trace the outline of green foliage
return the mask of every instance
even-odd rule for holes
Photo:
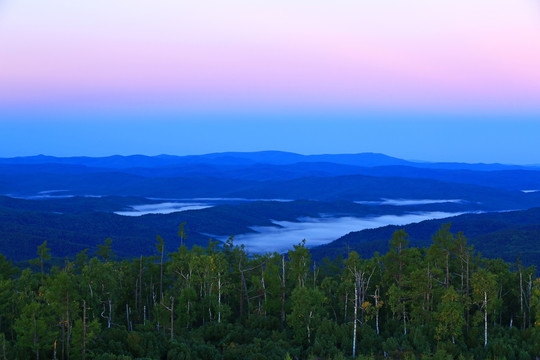
[[[90,323],[86,324],[86,334],[84,334],[83,329],[83,320],[79,318],[74,321],[73,331],[72,334],[71,349],[70,358],[75,359],[83,359],[83,349],[86,356],[93,354],[92,353],[92,349],[90,345],[99,334],[101,329],[98,319],[93,319]]]
[[[0,255],[0,280],[5,279],[11,278],[17,273],[17,269],[13,266],[11,260],[7,260],[5,256],[1,254]]]
[[[296,341],[302,344],[311,344],[315,334],[321,322],[323,315],[323,294],[317,289],[311,289],[305,286],[295,288],[292,294],[293,311],[287,318],[288,325],[293,328]]]
[[[56,343],[57,358],[86,359],[303,359],[344,359],[353,355],[354,324],[356,324],[356,359],[371,359],[386,357],[406,359],[498,358],[515,359],[533,358],[540,355],[540,327],[537,322],[540,311],[540,281],[534,279],[534,269],[511,265],[496,259],[484,259],[468,246],[463,234],[453,235],[448,224],[434,235],[434,244],[428,249],[408,247],[408,235],[403,231],[394,232],[388,253],[364,260],[354,251],[345,259],[326,260],[312,267],[310,251],[303,242],[295,246],[284,259],[280,254],[249,255],[242,246],[234,246],[232,237],[221,250],[216,242],[210,241],[206,247],[180,245],[177,251],[163,257],[163,273],[161,255],[165,250],[163,242],[158,241],[159,256],[142,257],[128,261],[115,261],[112,257],[110,240],[105,242],[98,257],[88,258],[86,251],[81,252],[74,262],[66,261],[63,267],[54,266],[44,274],[37,268],[18,271],[0,255],[0,359],[53,358]],[[44,242],[42,258],[50,251]],[[287,320],[282,322],[282,308]]]
[[[536,282],[535,286],[532,292],[531,301],[531,306],[533,310],[535,318],[535,322],[534,325],[539,328],[540,328],[540,279],[537,279]]]
[[[47,311],[47,307],[38,301],[34,301],[24,306],[21,314],[14,323],[13,328],[17,335],[16,350],[18,355],[22,358],[40,357],[38,354],[49,354],[51,349],[51,345],[54,341],[54,334],[51,328],[54,323]]]
[[[459,296],[455,291],[453,287],[450,287],[442,297],[442,300],[438,308],[438,312],[436,313],[435,317],[438,322],[436,329],[436,335],[435,337],[438,341],[450,339],[454,344],[456,339],[462,335],[462,330],[465,325],[465,320],[463,316],[465,310],[463,305],[459,300]]]
[[[112,251],[112,240],[111,238],[107,238],[104,242],[103,244],[97,244],[98,250],[96,250],[96,254],[101,257],[104,261],[108,261],[114,254]]]
[[[291,278],[297,282],[295,286],[300,287],[304,286],[309,273],[309,269],[311,265],[311,256],[308,249],[305,245],[305,238],[302,242],[296,245],[292,245],[294,250],[289,250],[288,255],[290,262],[290,270]]]

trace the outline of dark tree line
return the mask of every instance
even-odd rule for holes
[[[476,252],[462,233],[453,234],[448,223],[437,231],[429,248],[409,247],[408,235],[402,230],[396,231],[390,240],[388,252],[365,260],[353,251],[346,258],[326,259],[314,262],[303,241],[285,254],[250,255],[231,238],[223,245],[211,240],[206,248],[195,246],[188,248],[189,240],[182,224],[179,230],[179,239],[165,240],[157,236],[155,255],[120,261],[115,259],[110,238],[99,246],[93,258],[85,250],[61,266],[46,266],[52,260],[46,242],[39,246],[34,266],[20,270],[0,255],[0,359],[289,359],[397,358],[408,359],[530,359],[540,356],[540,282],[533,267],[524,267],[518,260],[513,265],[497,259],[486,259]],[[164,241],[176,241],[179,246],[177,252],[165,254]]]

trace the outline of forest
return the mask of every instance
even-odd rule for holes
[[[112,239],[105,240],[93,253],[86,249],[73,257],[56,262],[46,241],[36,249],[36,257],[25,266],[16,266],[0,254],[0,358],[5,359],[230,359],[530,359],[540,357],[540,283],[533,266],[525,267],[518,258],[514,263],[484,257],[469,244],[464,233],[452,233],[451,224],[444,224],[434,233],[430,247],[410,247],[406,230],[396,230],[388,241],[388,252],[363,259],[355,250],[345,256],[313,261],[304,240],[285,253],[249,254],[243,246],[235,245],[233,236],[223,245],[210,239],[206,248],[191,243],[182,223],[178,228],[178,237],[170,240],[178,251],[167,253],[164,239],[157,235],[154,255],[122,260],[112,252]]]

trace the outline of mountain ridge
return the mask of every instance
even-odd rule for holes
[[[377,153],[304,155],[275,151],[246,153],[230,152],[188,156],[160,155],[151,157],[143,155],[123,156],[118,155],[100,158],[82,157],[61,158],[45,156],[0,159],[0,193],[12,197],[0,199],[0,226],[5,240],[14,246],[24,238],[26,254],[35,254],[36,245],[47,239],[59,246],[74,250],[81,249],[85,244],[96,245],[112,234],[127,247],[130,241],[137,237],[141,251],[153,252],[156,230],[169,238],[174,237],[181,222],[185,221],[198,232],[191,238],[198,244],[206,242],[209,234],[230,235],[252,232],[251,226],[272,226],[272,221],[288,214],[287,221],[300,221],[292,215],[325,218],[318,211],[330,211],[328,217],[347,216],[347,209],[362,207],[362,211],[354,210],[355,216],[369,216],[383,211],[387,215],[420,212],[462,213],[524,210],[540,206],[540,192],[524,192],[524,190],[540,190],[540,168],[495,164],[437,163],[411,162]],[[161,215],[151,214],[135,218],[122,217],[115,212],[130,211],[130,207],[157,204],[169,201],[188,201],[197,202],[201,199],[228,199],[229,205],[213,205],[209,208]],[[533,223],[517,227],[502,228],[496,233],[489,233],[501,244],[505,238],[524,238],[531,254],[536,252],[535,242],[529,241],[540,232]],[[244,199],[253,202],[259,198],[267,202],[250,205],[243,204]],[[16,201],[11,198],[26,198],[28,202]],[[275,199],[292,201],[279,204]],[[19,249],[8,249],[12,255]]]
[[[86,156],[70,157],[60,157],[44,155],[4,158],[0,158],[0,164],[35,164],[54,163],[87,165],[85,166],[123,169],[133,167],[152,167],[182,165],[198,163],[236,165],[252,165],[257,163],[279,165],[293,164],[303,162],[327,162],[344,165],[363,166],[368,167],[398,165],[437,169],[473,169],[480,171],[518,169],[540,170],[540,166],[534,165],[516,165],[493,163],[437,162],[412,161],[377,153],[368,152],[352,154],[322,154],[304,155],[291,152],[277,151],[260,151],[256,152],[225,152],[196,155],[186,155],[180,156],[163,154],[154,156],[140,155],[114,155],[103,157],[90,157]]]

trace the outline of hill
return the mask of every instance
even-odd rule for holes
[[[453,233],[463,232],[468,239],[468,244],[473,244],[475,248],[485,256],[503,259],[508,262],[515,262],[519,257],[525,264],[540,267],[540,248],[537,243],[540,235],[540,208],[533,208],[528,210],[477,214],[465,214],[450,218],[424,221],[403,226],[387,226],[350,233],[333,242],[312,249],[313,256],[319,258],[330,256],[344,255],[350,250],[354,250],[366,257],[371,257],[376,252],[383,253],[387,251],[389,240],[396,230],[403,229],[410,235],[410,246],[427,247],[432,243],[432,237],[443,223],[451,223],[451,229]]]
[[[540,167],[493,164],[430,163],[409,161],[374,153],[306,155],[275,151],[249,153],[230,152],[190,156],[114,156],[99,158],[82,157],[62,158],[41,155],[32,157],[0,159],[0,194],[8,195],[0,198],[0,251],[14,259],[34,257],[37,246],[46,239],[57,256],[70,256],[86,247],[93,248],[109,237],[113,238],[115,250],[119,255],[127,257],[153,253],[156,234],[163,236],[170,251],[175,250],[178,225],[186,221],[192,244],[206,245],[209,237],[223,239],[231,235],[254,233],[255,226],[275,226],[275,221],[302,222],[301,218],[354,217],[412,214],[420,212],[470,213],[526,210],[540,206],[540,192],[525,192],[521,190],[540,190]],[[499,255],[509,260],[521,252],[534,262],[538,247],[531,239],[537,235],[539,219],[533,219],[525,212],[518,212],[514,220],[501,220],[501,214],[483,214],[476,221],[472,214],[453,219],[455,231],[464,231],[481,251],[492,257]],[[362,252],[383,251],[395,227],[351,234],[326,248],[329,254],[343,252],[345,242],[362,245]],[[114,213],[130,211],[135,206],[161,206],[163,202],[201,203],[207,209],[131,217],[121,216]],[[413,240],[425,245],[442,221],[408,225]],[[529,220],[520,223],[520,218]]]

